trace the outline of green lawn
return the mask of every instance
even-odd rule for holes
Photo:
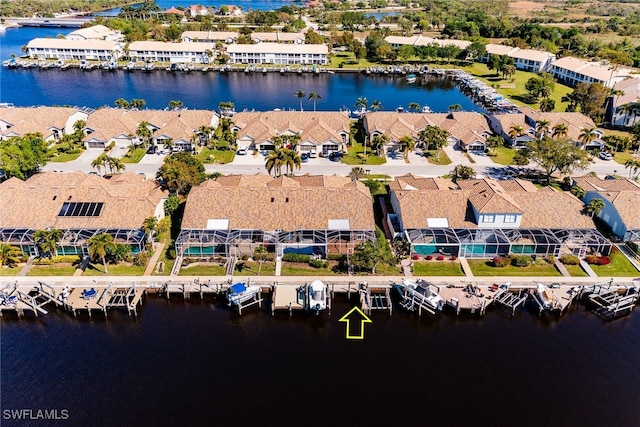
[[[331,55],[330,64],[329,66],[332,68],[343,68],[347,69],[360,68],[366,68],[372,66],[377,66],[377,64],[370,62],[363,58],[364,59],[357,60],[353,52],[336,52]],[[342,64],[342,67],[339,65]]]
[[[4,267],[0,268],[0,276],[14,276],[18,274],[21,270],[22,267],[10,267],[12,268],[7,267]]]
[[[437,165],[447,165],[452,163],[450,159],[444,150],[440,149],[439,148],[438,153],[434,150],[429,150],[425,152],[425,156],[429,163]]]
[[[204,163],[210,163],[225,164],[230,163],[234,160],[235,156],[235,151],[231,150],[218,150],[212,149],[205,147],[200,152],[197,157]]]
[[[519,105],[529,105],[534,108],[538,108],[539,103],[530,104],[526,104],[524,97],[527,93],[525,86],[526,82],[531,78],[536,76],[536,73],[521,71],[518,70],[513,77],[514,81],[504,80],[500,77],[495,77],[495,70],[489,70],[486,64],[475,63],[468,66],[462,67],[463,70],[477,77],[481,80],[490,85],[497,84],[496,91]],[[556,82],[555,86],[550,98],[555,101],[555,112],[564,112],[568,104],[561,101],[562,97],[572,92],[574,89]],[[515,85],[515,88],[505,87],[498,87],[501,85]]]
[[[138,266],[122,264],[112,265],[107,266],[108,273],[105,273],[103,265],[100,263],[93,263],[89,264],[83,274],[83,276],[107,276],[111,275],[116,276],[142,276],[145,270],[145,266]]]
[[[282,265],[281,275],[286,276],[326,276],[339,274],[332,271],[331,266],[324,268],[315,268],[306,263],[283,262]]]
[[[182,267],[179,272],[178,276],[224,276],[226,272],[226,267],[215,264],[189,265],[191,266]]]
[[[235,267],[234,271],[234,275],[243,276],[258,276],[259,263],[251,261],[238,261]],[[261,267],[260,274],[262,276],[271,276],[275,274],[275,262],[264,262]]]
[[[614,248],[610,255],[612,262],[607,265],[590,265],[593,271],[600,277],[620,277],[639,276],[640,272],[632,265],[624,255]]]
[[[624,166],[625,162],[628,160],[640,160],[640,156],[634,156],[636,150],[630,150],[623,152],[615,152],[613,160],[616,162]],[[620,171],[620,175],[627,177],[629,176],[629,170],[622,167]]]
[[[30,268],[26,276],[73,276],[76,270],[76,267],[68,263],[58,263],[60,264],[44,265],[35,265]]]
[[[142,148],[137,148],[132,152],[131,150],[126,153],[121,159],[123,163],[137,163],[143,158],[146,153],[146,150]]]
[[[414,276],[464,276],[460,263],[456,261],[448,261],[422,261],[414,262],[412,269]]]
[[[573,278],[574,277],[588,277],[588,274],[578,265],[564,265],[564,266]]]
[[[343,156],[341,162],[350,165],[380,165],[386,163],[386,158],[378,156],[372,153],[370,147],[367,147],[366,163],[364,160],[364,146],[359,143],[353,143],[348,149],[347,154]]]
[[[555,267],[553,264],[548,264],[532,265],[528,267],[519,267],[509,266],[501,268],[494,267],[491,260],[483,259],[470,259],[468,262],[474,275],[477,276],[529,276],[533,277],[542,276],[561,276],[560,272]]]
[[[513,163],[513,159],[517,151],[517,150],[507,147],[500,147],[496,152],[496,153],[489,156],[493,162],[498,164],[505,165],[510,165]]]
[[[82,154],[82,150],[81,152],[75,153],[61,153],[57,155],[52,156],[49,160],[51,162],[66,162],[76,160]]]

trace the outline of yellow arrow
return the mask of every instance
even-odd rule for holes
[[[353,307],[352,309],[339,319],[339,322],[346,322],[346,339],[364,339],[364,324],[373,322],[357,307]],[[354,319],[354,325],[357,320],[360,320],[360,335],[350,334],[350,321]],[[354,318],[352,319],[349,318],[355,316],[359,316],[359,319]]]

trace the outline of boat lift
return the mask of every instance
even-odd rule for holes
[[[396,286],[402,298],[400,306],[409,311],[418,311],[418,315],[421,316],[423,310],[435,315],[435,311],[432,304],[428,300],[426,295],[411,289],[406,286]],[[421,285],[431,292],[440,293],[440,287],[424,281],[420,281],[419,285]]]
[[[510,283],[506,283],[499,286],[496,292],[493,297],[493,300],[497,303],[503,306],[511,309],[511,316],[513,317],[516,309],[520,306],[524,304],[528,297],[528,295],[521,290],[517,294],[509,291]]]
[[[640,288],[636,284],[629,286],[625,286],[621,289],[613,289],[602,292],[589,295],[590,302],[595,305],[594,313],[606,319],[613,319],[620,315],[628,314],[634,309],[638,300]]]
[[[364,282],[359,289],[360,297],[360,304],[362,309],[366,314],[370,315],[373,310],[379,310],[381,311],[388,310],[391,317],[392,313],[392,303],[390,295],[390,286],[380,287],[369,287],[368,283]]]

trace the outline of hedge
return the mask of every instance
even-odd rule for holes
[[[511,263],[511,259],[508,257],[506,257],[497,256],[492,259],[493,264],[497,267],[506,267]]]
[[[580,260],[578,256],[572,255],[563,255],[560,257],[560,261],[562,264],[569,265],[578,265],[580,264]]]
[[[294,253],[288,253],[283,255],[282,260],[286,262],[288,262],[309,263],[312,259],[310,255]]]
[[[527,255],[511,255],[511,265],[518,267],[527,267],[531,265],[532,261],[532,260],[531,256]]]

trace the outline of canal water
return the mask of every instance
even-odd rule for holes
[[[0,102],[12,103],[18,106],[45,105],[66,105],[85,106],[95,108],[113,104],[117,98],[145,98],[148,108],[165,108],[170,100],[180,100],[190,109],[216,109],[220,101],[233,101],[237,111],[245,110],[300,109],[299,99],[294,96],[295,91],[301,90],[307,94],[301,107],[306,110],[313,110],[313,102],[307,98],[309,93],[315,92],[322,97],[316,100],[317,110],[334,111],[344,107],[352,109],[358,97],[366,97],[370,103],[377,98],[382,104],[383,110],[392,111],[399,107],[406,109],[410,102],[429,107],[436,112],[446,112],[451,104],[460,104],[465,111],[483,111],[461,93],[453,81],[444,78],[421,76],[417,83],[408,84],[402,76],[367,76],[359,73],[339,74],[315,74],[245,73],[241,72],[225,73],[214,72],[170,73],[160,70],[149,73],[120,71],[112,72],[98,70],[90,72],[73,69],[64,70],[10,69],[3,67],[0,71]],[[4,34],[0,33],[0,58],[7,59],[11,54],[22,55],[21,47],[34,37],[55,37],[62,29],[34,28],[8,29]]]
[[[485,317],[444,315],[419,317],[398,310],[391,316],[375,312],[362,340],[346,340],[344,324],[337,320],[351,308],[344,295],[336,297],[331,315],[277,314],[272,318],[265,307],[248,309],[242,317],[212,300],[165,300],[153,297],[145,302],[138,319],[130,319],[124,313],[112,312],[106,320],[101,316],[74,319],[67,313],[55,312],[35,320],[1,319],[1,409],[68,410],[70,425],[205,425],[228,426],[261,425],[362,426],[367,425],[516,426],[640,426],[640,315],[636,313],[608,324],[579,306],[560,318],[523,311],[513,318],[491,309]],[[26,425],[3,420],[2,426]]]

